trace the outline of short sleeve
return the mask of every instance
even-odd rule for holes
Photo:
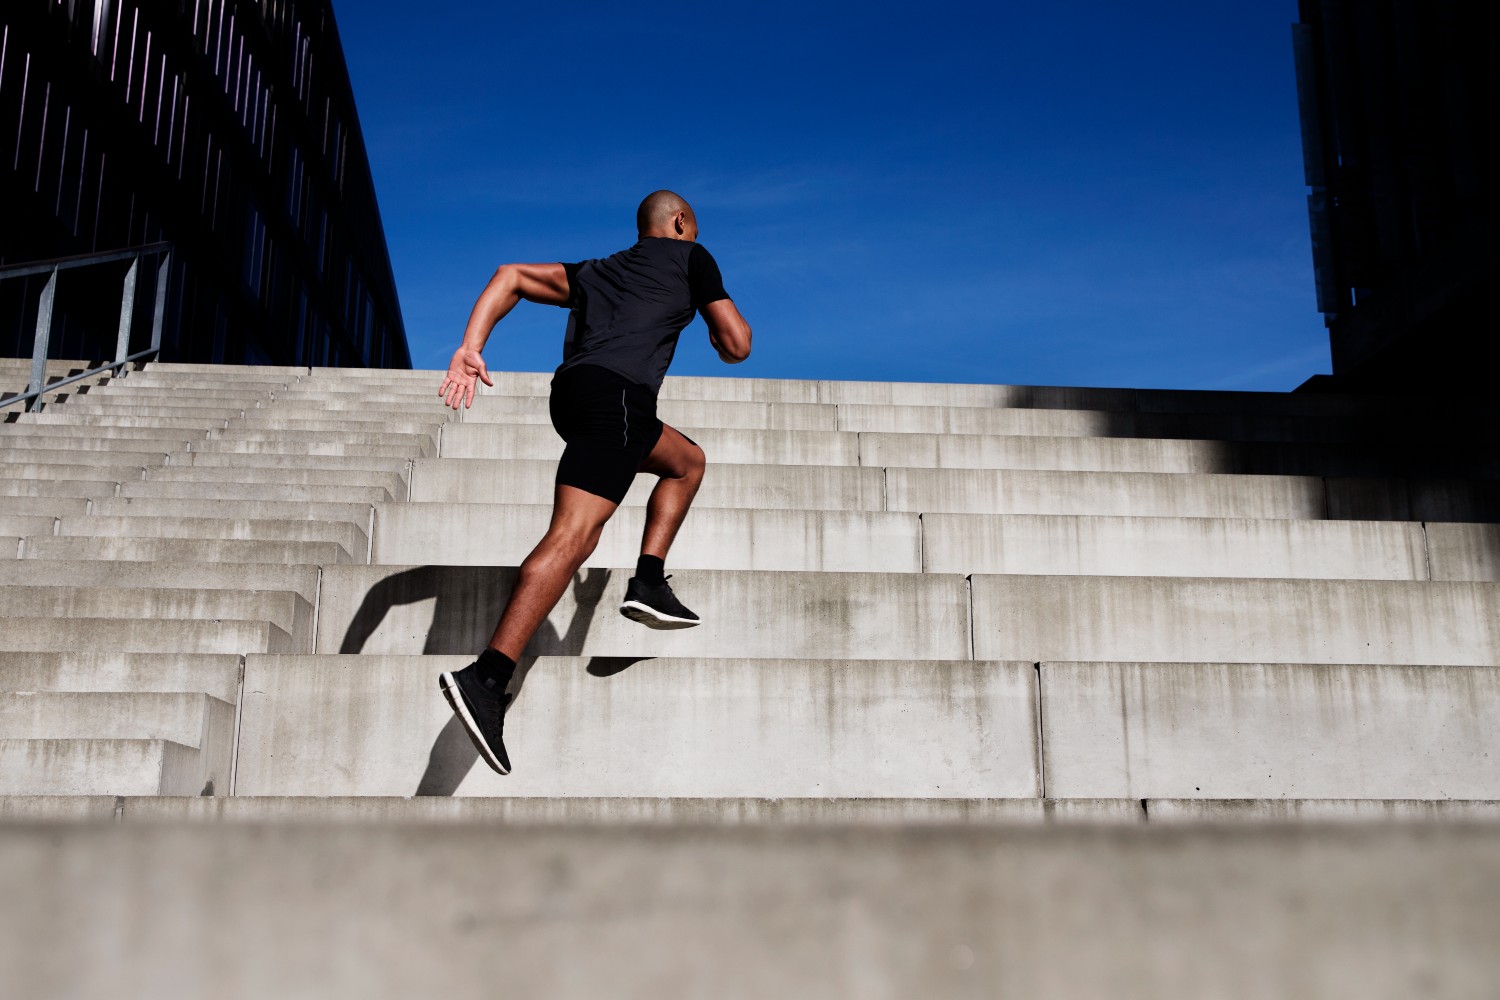
[[[688,276],[692,308],[698,310],[710,303],[730,297],[723,287],[720,269],[712,256],[706,248],[695,243],[689,255],[688,266]]]
[[[571,309],[576,307],[578,302],[579,285],[577,281],[577,275],[586,262],[568,263],[564,261],[561,265],[565,271],[569,287],[567,307]]]

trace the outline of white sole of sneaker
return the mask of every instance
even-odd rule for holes
[[[634,601],[626,601],[620,607],[619,611],[625,617],[654,629],[663,630],[684,629],[701,625],[701,620],[675,617],[653,609],[640,602]]]
[[[502,775],[509,775],[509,768],[505,767],[490,748],[480,732],[476,722],[471,713],[451,672],[441,672],[439,679],[440,689],[480,755],[493,770]]]

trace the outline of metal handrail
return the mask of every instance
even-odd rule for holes
[[[107,371],[113,371],[159,353],[173,248],[172,243],[160,242],[122,250],[60,258],[0,268],[0,280],[49,274],[40,299],[27,392],[0,400],[0,407],[25,402],[27,412],[38,412],[43,406],[42,395]],[[45,381],[46,364],[50,343],[57,276],[60,271],[127,260],[132,260],[124,280],[115,361],[50,384]],[[127,356],[134,310],[136,288],[140,259],[151,256],[163,257],[158,268],[150,348]]]

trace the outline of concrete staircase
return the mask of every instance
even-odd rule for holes
[[[1500,928],[1500,736],[1500,450],[1500,407],[1492,403],[1107,389],[669,378],[661,415],[705,446],[710,473],[669,562],[677,592],[706,622],[690,632],[651,633],[616,614],[641,531],[648,481],[640,481],[532,647],[506,727],[515,773],[502,778],[481,765],[435,688],[438,670],[467,663],[487,638],[523,557],[545,527],[558,442],[547,423],[547,375],[504,374],[458,419],[440,404],[435,373],[152,365],[0,424],[0,649],[0,852],[36,863],[0,865],[0,889],[54,899],[43,872],[115,886],[113,863],[196,873],[226,849],[254,857],[215,886],[225,905],[274,923],[286,899],[265,888],[331,845],[426,866],[461,857],[483,867],[497,829],[517,870],[561,865],[579,880],[516,890],[517,906],[593,914],[602,885],[670,902],[672,884],[597,858],[618,849],[640,864],[733,872],[733,885],[650,927],[675,934],[711,913],[714,965],[687,976],[688,991],[762,996],[769,988],[890,996],[994,985],[971,971],[1001,963],[1008,986],[1045,997],[1114,984],[1116,995],[1323,996],[1334,968],[1370,996],[1453,995],[1500,972],[1493,948],[1456,944],[1447,964],[1369,944],[1397,925],[1367,915],[1369,938],[1304,962],[1306,975],[1246,976],[1236,956],[1189,971],[1142,961],[1154,929],[1211,948],[1234,927],[1204,916],[1233,898],[1279,935],[1264,957],[1283,962],[1328,914],[1292,897],[1311,884],[1352,906],[1362,894],[1409,896],[1418,870],[1438,923]],[[673,957],[664,951],[632,979],[601,958],[559,981],[544,958],[511,969],[554,995],[650,995]],[[788,969],[718,979],[789,913],[802,913],[842,942],[824,967],[788,945]],[[1132,922],[1089,966],[1059,962],[1059,943],[1102,907]],[[1006,892],[1034,909],[1029,951],[1002,935],[944,937],[955,912],[1014,933]],[[444,968],[439,938],[413,962],[461,993],[486,980]],[[42,986],[118,988],[72,966],[33,971]],[[867,875],[894,867],[930,868],[930,892]],[[54,914],[110,937],[108,918],[68,905]],[[275,973],[247,971],[244,996],[289,988]],[[364,875],[344,903],[400,887]],[[557,929],[536,931],[543,956],[572,949]],[[604,937],[638,959],[645,941],[616,927]],[[362,995],[401,996],[400,980],[375,980]],[[903,912],[934,917],[928,930],[903,930]],[[200,892],[185,874],[175,914]],[[1100,878],[1067,883],[1070,864]],[[1221,972],[1243,988],[1215,992]]]

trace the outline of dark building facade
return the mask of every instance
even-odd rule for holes
[[[174,245],[161,359],[175,361],[409,368],[410,356],[376,197],[330,0],[5,0],[0,5],[0,265],[114,250],[163,240]],[[121,265],[68,272],[58,280],[53,356],[88,359],[112,356],[119,319]],[[37,306],[34,279],[0,282],[0,353],[29,356]]]
[[[1300,0],[1300,21],[1294,33],[1318,305],[1330,331],[1334,375],[1308,385],[1345,391],[1446,390],[1459,387],[1495,393],[1493,374],[1473,361],[1491,352],[1497,339],[1494,300],[1500,286],[1500,6],[1493,0]]]

